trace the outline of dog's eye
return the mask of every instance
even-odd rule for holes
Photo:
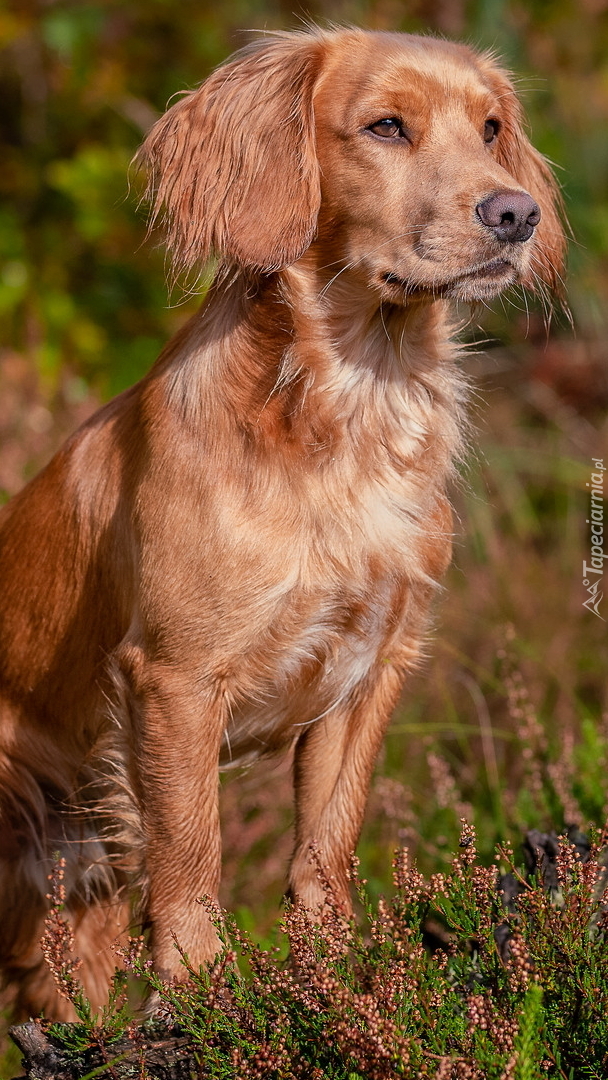
[[[489,145],[495,141],[500,129],[500,124],[498,120],[492,118],[485,121],[484,136],[484,142]]]
[[[368,130],[375,134],[384,138],[407,138],[400,119],[394,118],[385,118],[378,121],[368,127]]]

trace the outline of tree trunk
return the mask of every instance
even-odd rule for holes
[[[50,1026],[42,1022],[29,1022],[10,1028],[10,1035],[23,1055],[22,1066],[25,1072],[16,1080],[79,1080],[95,1071],[95,1080],[133,1080],[134,1076],[146,1080],[191,1080],[201,1075],[190,1043],[182,1031],[162,1029],[159,1025],[139,1029],[134,1038],[124,1037],[110,1043],[92,1044],[81,1052],[67,1054],[46,1030]]]

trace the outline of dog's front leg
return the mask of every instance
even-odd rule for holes
[[[324,902],[324,893],[311,860],[311,843],[318,844],[322,861],[329,869],[335,896],[346,912],[351,910],[348,880],[349,859],[357,844],[365,809],[370,780],[381,742],[400,692],[403,676],[394,666],[384,665],[381,671],[360,689],[348,712],[342,704],[307,729],[298,740],[294,766],[294,777],[296,804],[296,842],[290,872],[290,895],[303,901],[312,911]]]
[[[224,728],[223,696],[197,684],[196,676],[168,663],[149,662],[135,649],[121,666],[130,686],[134,740],[131,760],[132,780],[141,815],[144,837],[145,913],[151,925],[151,946],[155,969],[165,977],[186,976],[174,940],[174,936],[195,967],[214,958],[221,944],[205,910],[195,901],[205,893],[217,898],[221,865],[221,845],[218,802],[218,768],[219,750]]]

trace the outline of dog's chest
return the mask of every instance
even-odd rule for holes
[[[311,723],[348,704],[355,689],[367,679],[379,660],[392,661],[391,653],[403,619],[406,601],[399,603],[399,588],[391,579],[386,579],[356,590],[353,582],[340,586],[333,581],[312,589],[294,585],[284,596],[266,625],[259,624],[257,633],[251,634],[244,651],[234,667],[229,693],[231,701],[222,765],[274,751]]]
[[[417,504],[407,482],[384,477],[357,489],[357,495],[329,484],[315,487],[292,502],[288,499],[266,516],[262,500],[257,525],[253,530],[239,523],[235,500],[227,511],[231,566],[250,567],[231,614],[231,631],[238,636],[231,695],[232,701],[223,765],[275,749],[304,727],[343,705],[379,664],[393,662],[407,631],[409,606],[425,575],[422,556],[421,506]]]

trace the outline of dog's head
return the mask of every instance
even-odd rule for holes
[[[156,216],[164,206],[169,244],[179,266],[192,267],[214,254],[223,262],[266,273],[293,264],[312,247],[317,266],[343,267],[391,303],[443,295],[469,300],[491,297],[515,281],[559,294],[564,248],[557,188],[548,165],[525,136],[519,102],[508,76],[492,59],[463,46],[431,38],[346,29],[277,35],[247,47],[214,72],[199,89],[186,95],[153,127],[141,154],[150,165]]]

